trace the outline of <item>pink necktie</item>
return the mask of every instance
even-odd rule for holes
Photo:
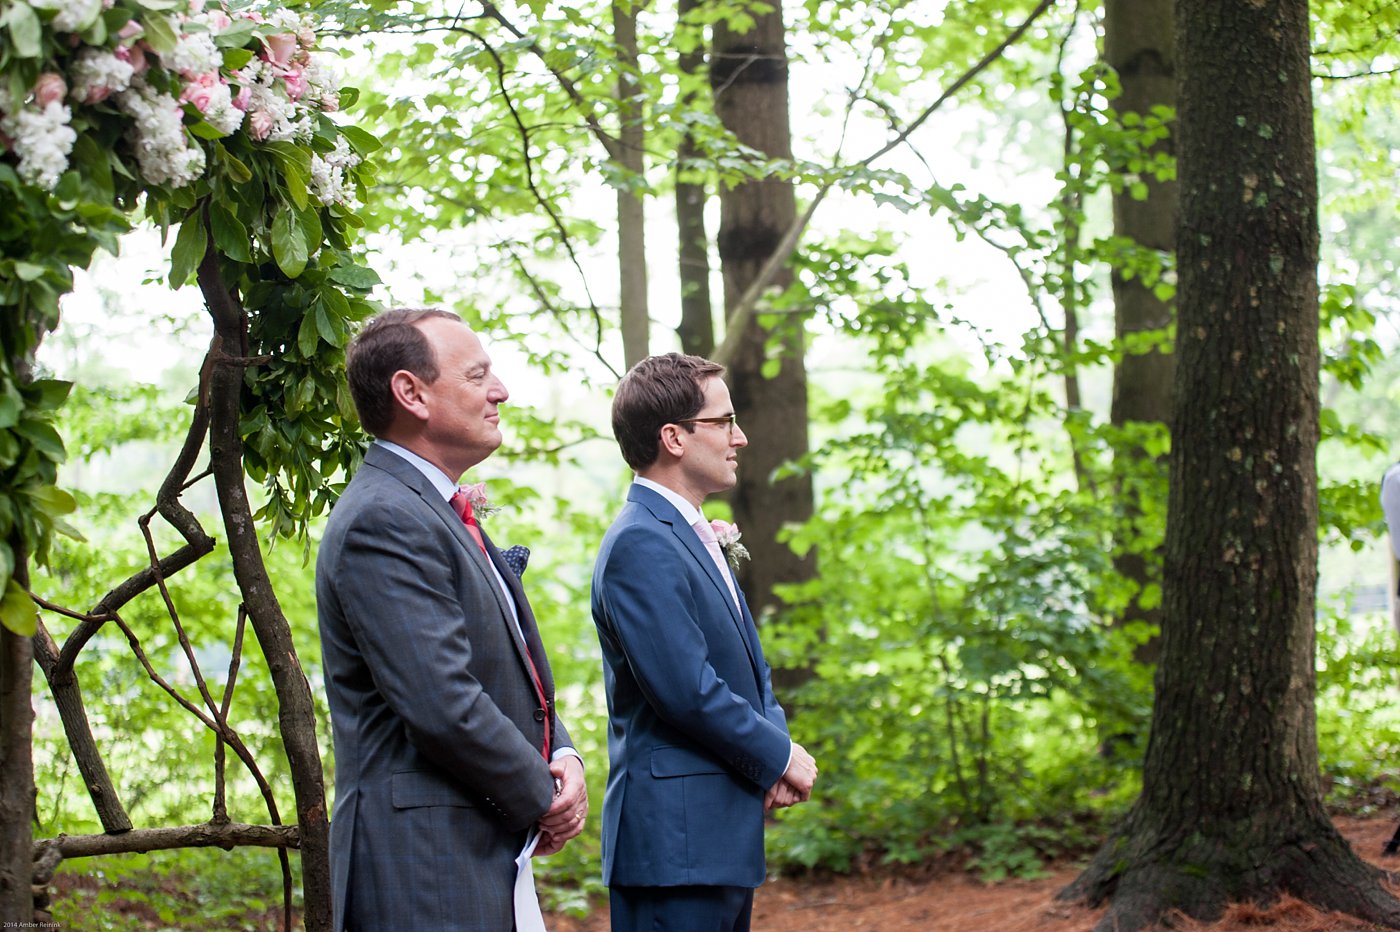
[[[461,519],[466,529],[490,564],[490,556],[486,549],[479,524],[475,518],[471,503],[465,492],[459,488],[449,500],[449,504]],[[540,676],[527,642],[526,647],[526,655],[533,683],[541,709],[545,711],[543,755],[546,761],[550,760],[552,722],[548,712],[548,705]]]
[[[730,574],[727,570],[726,561],[711,525],[702,517],[691,525],[705,546],[726,584],[736,607],[740,607],[736,590]]]

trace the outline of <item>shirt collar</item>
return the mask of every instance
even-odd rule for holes
[[[677,509],[688,526],[692,526],[698,521],[704,520],[703,516],[698,509],[678,493],[652,480],[637,476],[634,480],[634,484],[650,489],[661,495]]]
[[[456,482],[435,465],[408,449],[393,442],[377,438],[373,444],[380,446],[404,459],[422,473],[442,496],[444,500],[450,499],[457,490]]]

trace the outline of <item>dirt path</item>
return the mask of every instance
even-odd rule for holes
[[[1038,880],[985,884],[959,872],[920,882],[892,877],[851,877],[828,880],[780,879],[762,886],[755,899],[754,932],[848,932],[854,930],[919,930],[923,932],[1087,932],[1104,912],[1057,903],[1054,895],[1078,874],[1071,866]],[[1375,928],[1340,915],[1322,913],[1294,900],[1286,899],[1267,911],[1247,906],[1234,906],[1223,921],[1208,925],[1186,922],[1176,928],[1217,932],[1258,932],[1261,928],[1283,932],[1359,932]],[[1381,858],[1380,852],[1397,827],[1394,814],[1372,819],[1338,818],[1336,825],[1363,858],[1388,870],[1400,870],[1400,857]],[[550,932],[608,932],[607,910],[604,902],[584,921],[562,918],[549,919]]]

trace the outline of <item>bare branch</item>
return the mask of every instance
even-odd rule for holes
[[[121,853],[138,853],[188,847],[218,847],[227,850],[240,846],[300,848],[300,832],[296,825],[267,826],[239,823],[207,824],[134,830],[121,835],[64,835],[34,842],[35,857],[57,846],[64,859],[79,858]]]
[[[801,235],[809,224],[817,206],[835,185],[835,180],[829,180],[821,186],[807,209],[784,234],[778,245],[734,307],[727,322],[724,340],[714,355],[714,360],[725,365],[732,363],[749,320],[754,316],[759,296],[769,287],[777,273],[790,258]],[[877,160],[903,143],[949,99],[1005,53],[1007,48],[1022,36],[1034,21],[1053,5],[1056,0],[1041,0],[1025,21],[953,83],[905,129],[884,145],[855,164],[856,168],[867,168]]]

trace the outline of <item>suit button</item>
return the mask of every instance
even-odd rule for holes
[[[545,712],[541,709],[536,709],[534,713],[534,717],[535,721],[539,722],[543,722],[545,719]]]

